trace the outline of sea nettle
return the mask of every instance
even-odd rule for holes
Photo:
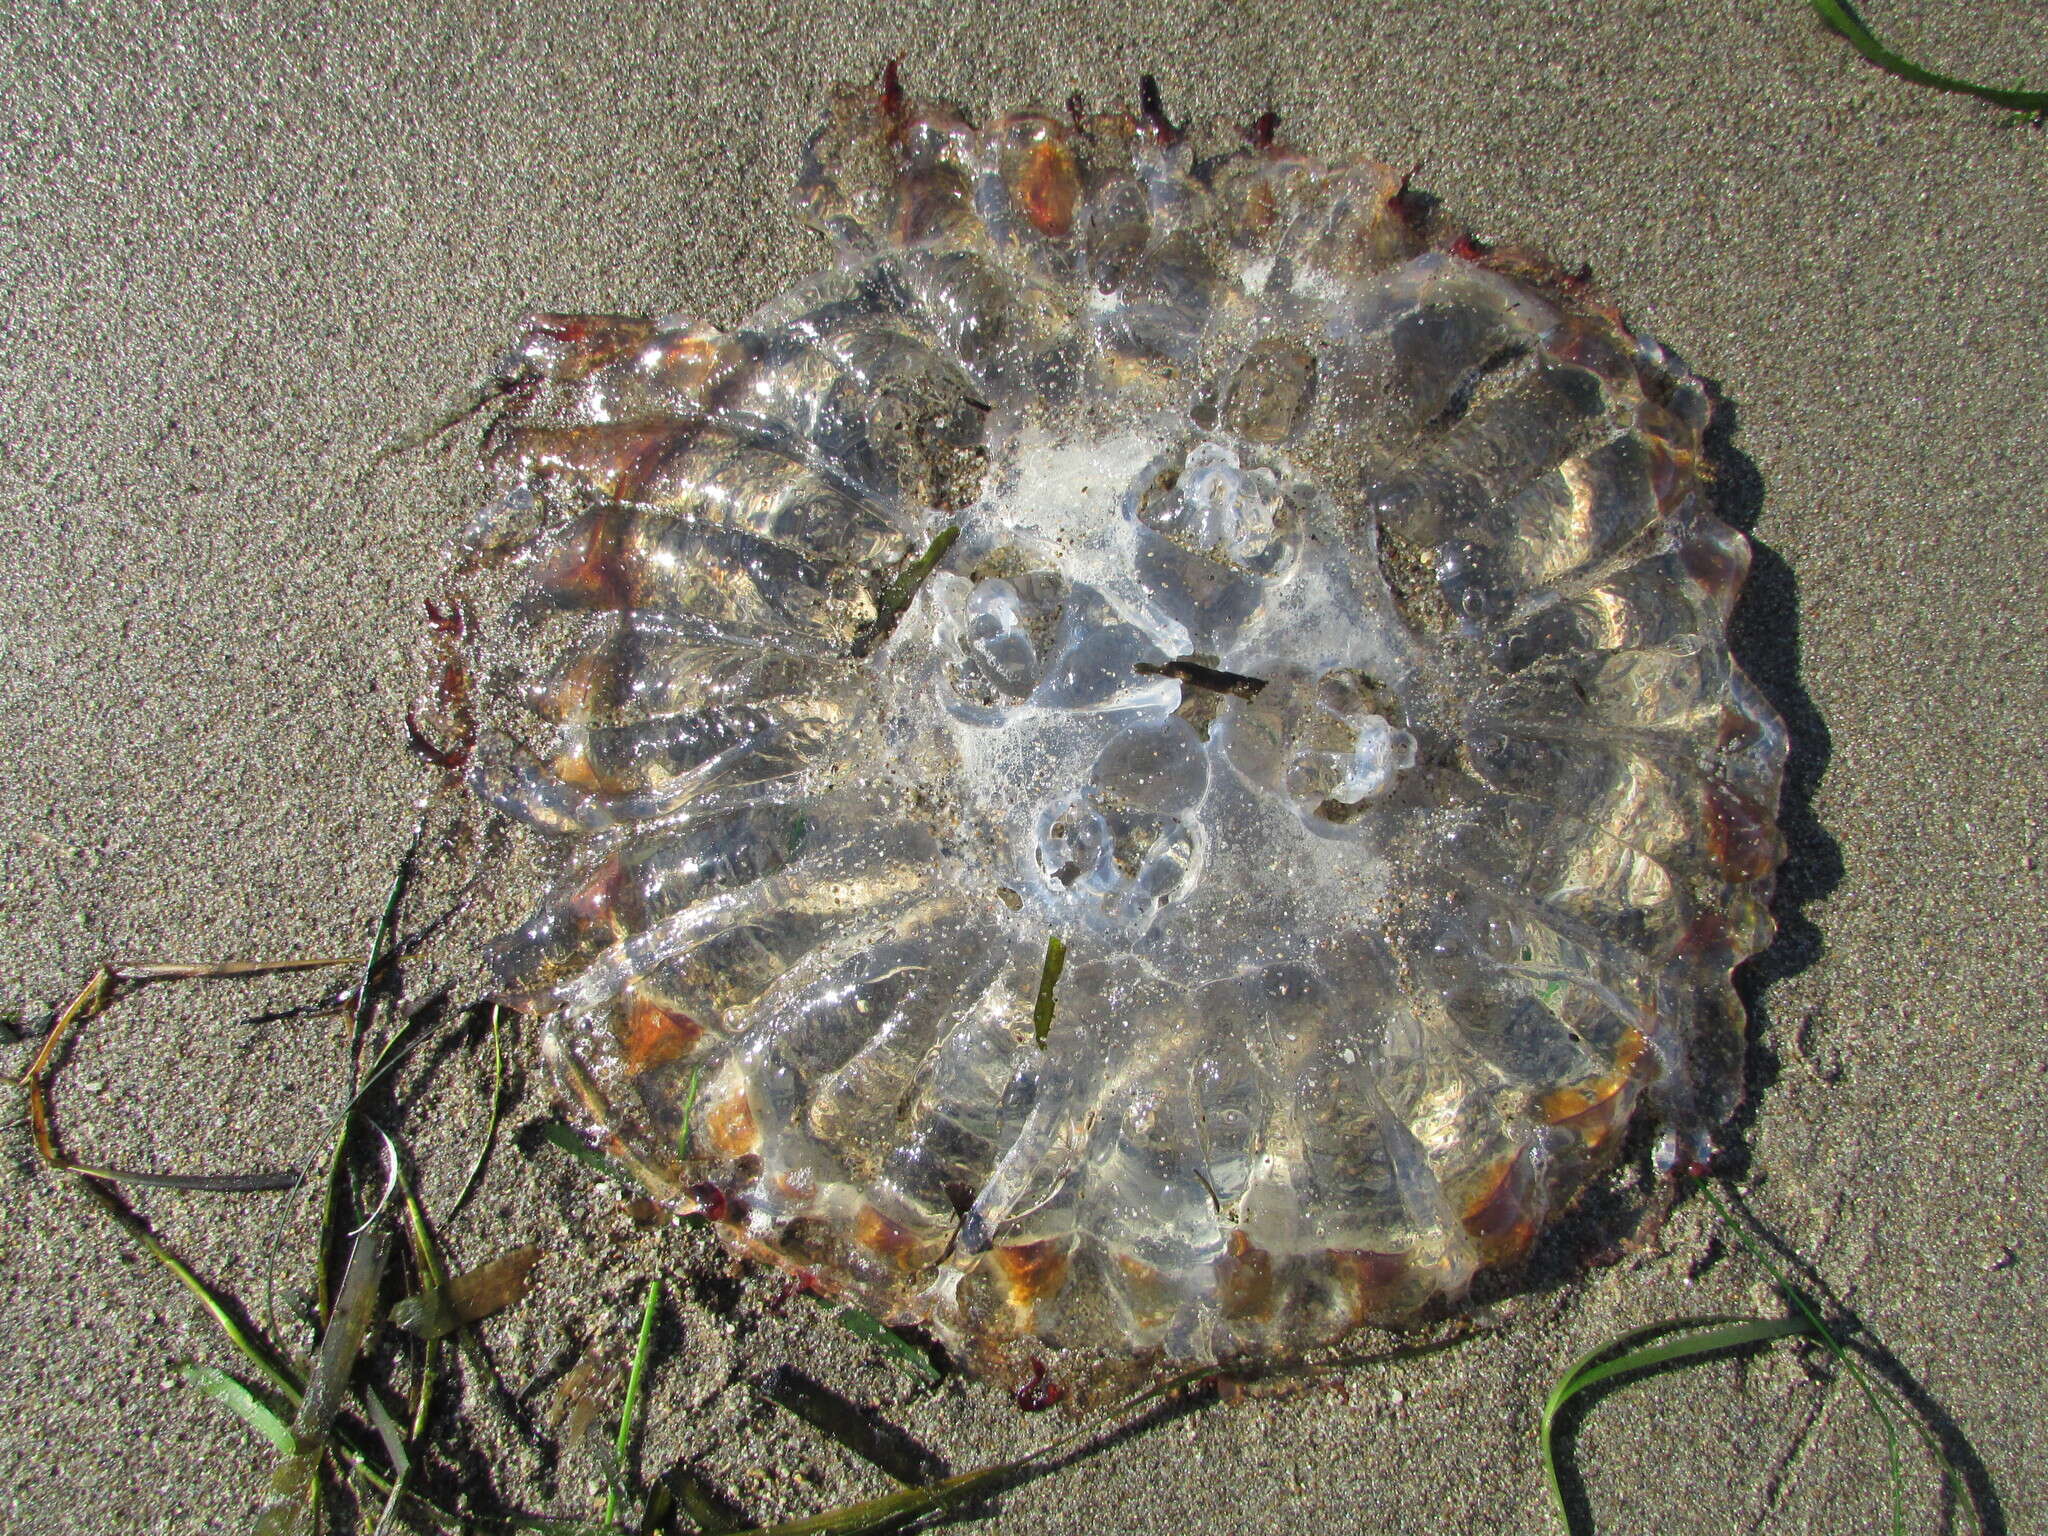
[[[1768,941],[1784,730],[1731,658],[1725,629],[1749,547],[1709,510],[1702,387],[1571,274],[1461,236],[1382,164],[1320,165],[1277,140],[1272,120],[1214,136],[1171,124],[1149,85],[1138,113],[1016,113],[979,128],[952,104],[906,98],[890,71],[879,88],[840,90],[807,150],[797,200],[833,262],[731,330],[685,316],[537,315],[501,366],[484,464],[499,489],[460,544],[462,705],[429,719],[479,798],[548,842],[559,879],[489,957],[497,990],[540,1021],[548,1059],[611,1147],[659,1195],[712,1217],[735,1248],[787,1264],[998,1375],[1065,1349],[1064,1379],[1087,1387],[1172,1368],[1281,1359],[1459,1296],[1483,1267],[1507,1265],[1611,1158],[1638,1112],[1661,1120],[1667,1163],[1699,1162],[1739,1097],[1745,1018],[1729,973]]]

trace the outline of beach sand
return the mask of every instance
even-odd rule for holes
[[[910,87],[985,108],[1129,99],[1153,71],[1173,113],[1246,121],[1270,107],[1307,150],[1400,163],[1475,232],[1590,264],[1602,291],[1723,391],[1732,428],[1723,504],[1758,540],[1740,652],[1792,729],[1780,944],[1752,969],[1760,1045],[1742,1135],[1752,1207],[1883,1346],[1886,1369],[1951,1441],[1989,1531],[2048,1529],[2041,1336],[2048,1331],[2048,1004],[2044,1004],[2048,506],[2048,139],[1988,106],[1910,88],[1867,67],[1795,2],[1527,7],[1451,4],[799,8],[743,1],[712,7],[290,5],[231,9],[11,3],[0,26],[0,680],[10,739],[0,767],[0,1000],[32,1036],[0,1051],[11,1079],[51,1012],[99,962],[361,952],[429,778],[402,740],[442,548],[481,490],[464,446],[369,467],[373,447],[485,367],[527,309],[679,311],[730,324],[821,258],[784,196],[827,85],[900,55]],[[977,1528],[1042,1536],[1268,1531],[1528,1534],[1551,1529],[1534,1432],[1545,1391],[1568,1359],[1623,1329],[1676,1314],[1775,1308],[1766,1279],[1693,1198],[1653,1250],[1589,1273],[1558,1266],[1490,1307],[1491,1332],[1435,1357],[1352,1369],[1336,1385],[1173,1417],[998,1499]],[[653,1471],[685,1459],[752,1519],[787,1518],[888,1487],[881,1475],[751,1391],[745,1380],[787,1360],[877,1411],[957,1470],[1034,1445],[1055,1427],[962,1378],[921,1393],[770,1276],[728,1282],[701,1235],[635,1226],[616,1191],[534,1137],[552,1096],[526,1042],[484,1190],[448,1234],[462,1264],[529,1240],[548,1248],[532,1297],[485,1328],[506,1379],[537,1411],[587,1341],[626,1335],[649,1274],[671,1275],[640,1455]],[[6,1131],[0,1527],[42,1533],[238,1530],[259,1505],[270,1449],[176,1376],[181,1362],[238,1365],[191,1296],[33,1154],[15,1093]],[[1883,1524],[1882,1442],[1853,1384],[1784,1350],[1623,1388],[1585,1418],[1575,1460],[1602,1533],[1848,1532]],[[117,1165],[214,1173],[293,1166],[320,1152],[347,1073],[339,1021],[235,1022],[317,984],[156,989],[92,1026],[70,1055],[59,1106],[68,1145]],[[286,1325],[310,1273],[306,1222],[277,1233],[275,1197],[140,1191],[133,1200],[168,1242],[260,1313],[268,1274]],[[480,1135],[490,1059],[472,1033],[430,1048],[397,1110],[435,1210],[450,1202]],[[2048,76],[2048,18],[2000,3],[1868,9],[1901,46],[1979,77]],[[488,1474],[507,1505],[575,1514],[595,1506],[588,1459],[550,1470],[506,1449]],[[1911,1444],[1912,1530],[1936,1530],[1937,1483]]]

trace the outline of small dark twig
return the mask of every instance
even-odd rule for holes
[[[1189,658],[1178,658],[1163,664],[1135,662],[1135,670],[1144,675],[1170,678],[1192,687],[1233,696],[1248,700],[1254,698],[1268,685],[1268,681],[1211,667]]]

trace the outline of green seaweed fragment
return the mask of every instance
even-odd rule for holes
[[[662,1290],[660,1276],[654,1276],[649,1282],[614,1446],[615,1477],[609,1486],[603,1519],[608,1527],[618,1521],[620,1491],[627,1486],[633,1426],[637,1417],[646,1369],[651,1355],[654,1326],[658,1313]]]
[[[2011,110],[2037,115],[2048,113],[2048,91],[1989,87],[1932,71],[1901,56],[1880,41],[1846,0],[1809,0],[1821,21],[1875,66],[1906,81],[1934,90],[1971,96]]]
[[[922,1385],[935,1387],[941,1379],[941,1374],[924,1351],[915,1344],[890,1328],[873,1314],[858,1306],[847,1304],[836,1308],[833,1313],[835,1321],[848,1332],[881,1350],[892,1365]]]
[[[1580,1356],[1558,1380],[1545,1404],[1539,1427],[1541,1455],[1554,1509],[1567,1534],[1591,1529],[1578,1521],[1561,1485],[1558,1421],[1561,1413],[1579,1395],[1624,1375],[1682,1365],[1705,1357],[1793,1338],[1822,1347],[1859,1389],[1879,1426],[1885,1444],[1890,1500],[1888,1528],[1892,1536],[1906,1536],[1905,1477],[1894,1419],[1885,1399],[1919,1435],[1930,1457],[1938,1464],[1951,1504],[1981,1536],[1984,1527],[1976,1503],[1966,1495],[1956,1465],[1941,1443],[1889,1384],[1873,1380],[1822,1317],[1817,1307],[1774,1260],[1712,1183],[1703,1183],[1700,1190],[1721,1216],[1743,1251],[1767,1272],[1792,1315],[1778,1319],[1715,1315],[1673,1318],[1631,1330]]]
[[[693,1067],[688,1081],[679,1119],[679,1127],[676,1139],[677,1155],[686,1160],[690,1157],[689,1147],[692,1137],[692,1121],[701,1089],[701,1067]]]
[[[1702,1315],[1668,1319],[1631,1330],[1581,1355],[1555,1384],[1544,1406],[1539,1432],[1545,1475],[1554,1506],[1568,1534],[1579,1531],[1563,1489],[1559,1467],[1557,1418],[1578,1395],[1622,1375],[1653,1370],[1792,1337],[1814,1337],[1805,1318],[1772,1319],[1719,1315]]]
[[[266,1439],[283,1455],[296,1454],[297,1444],[287,1422],[240,1380],[214,1367],[187,1363],[179,1372],[187,1382],[205,1395],[221,1403]]]
[[[876,600],[876,617],[853,642],[850,653],[854,660],[863,659],[886,640],[926,579],[960,535],[962,529],[956,523],[941,530],[921,553],[893,579]]]
[[[1065,943],[1059,936],[1048,936],[1046,952],[1033,1011],[1034,1038],[1038,1047],[1044,1050],[1051,1028],[1055,1008],[1054,991],[1064,968],[1066,953]]]
[[[601,1176],[629,1190],[635,1187],[634,1177],[624,1165],[592,1148],[570,1126],[558,1121],[549,1121],[539,1133],[543,1140],[566,1153]]]

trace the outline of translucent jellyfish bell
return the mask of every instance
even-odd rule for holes
[[[1670,356],[1538,260],[1491,261],[1420,215],[1384,166],[1321,167],[1275,143],[1170,129],[1157,116],[1016,114],[980,130],[949,104],[843,89],[807,148],[798,201],[838,260],[729,332],[679,317],[537,316],[506,365],[506,412],[486,439],[495,494],[460,551],[473,699],[472,788],[549,848],[556,881],[488,959],[501,993],[538,1017],[553,1071],[656,1195],[705,1209],[736,1252],[782,1261],[1001,1374],[1059,1349],[1077,1400],[1173,1363],[1278,1360],[1458,1297],[1481,1267],[1511,1264],[1615,1152],[1638,1111],[1662,1117],[1678,1161],[1706,1146],[1739,1097],[1743,1018],[1729,972],[1768,941],[1784,731],[1730,657],[1725,627],[1748,545],[1712,515],[1701,466],[1707,398]],[[1067,961],[1041,1007],[1052,939]]]

